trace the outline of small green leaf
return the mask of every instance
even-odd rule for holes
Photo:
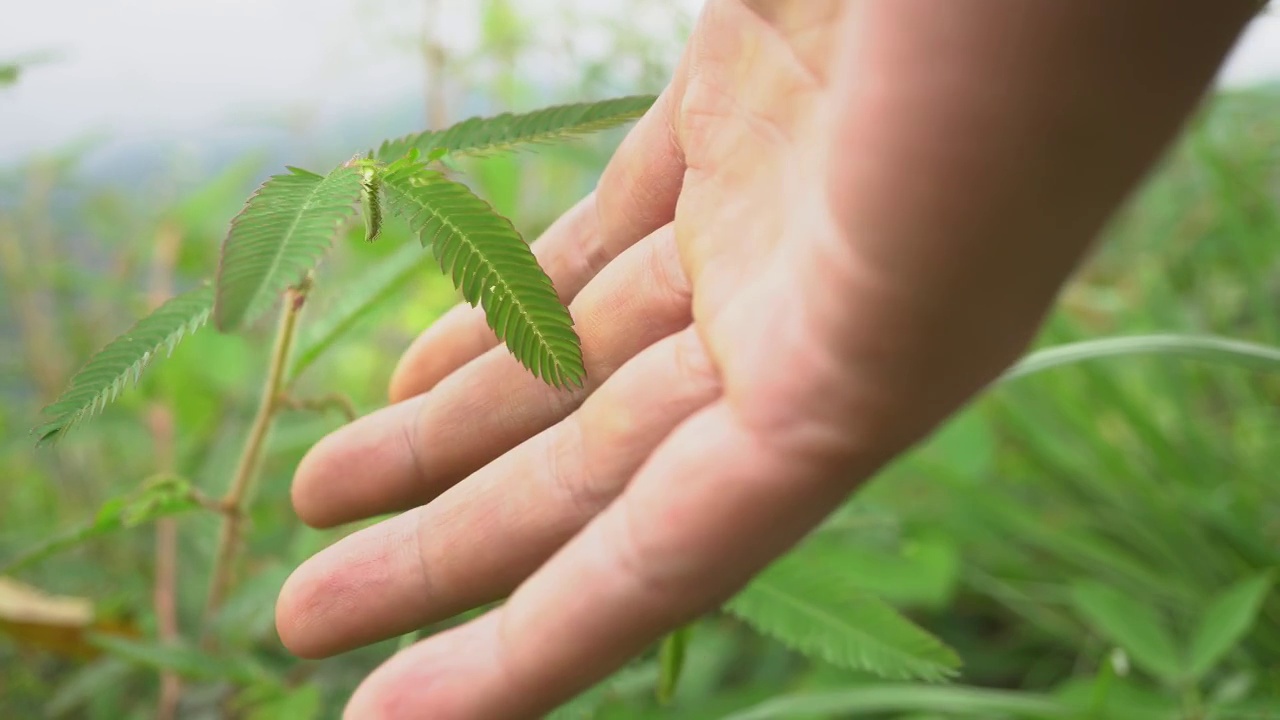
[[[1192,679],[1198,680],[1214,668],[1225,655],[1240,642],[1253,626],[1263,602],[1271,586],[1272,575],[1268,572],[1241,581],[1226,589],[1214,599],[1204,613],[1193,635],[1188,651],[1188,672]]]
[[[136,384],[149,364],[162,353],[170,354],[180,341],[203,326],[208,320],[213,298],[212,289],[201,287],[175,297],[163,304],[93,356],[73,378],[61,396],[41,412],[49,420],[34,430],[40,444],[61,438],[80,422],[103,410],[130,384]]]
[[[855,586],[846,568],[841,565],[839,555],[820,546],[803,546],[772,565],[724,608],[759,631],[804,654],[849,669],[866,671],[888,678],[939,681],[954,675],[961,662],[954,651],[884,602]]]
[[[1124,649],[1137,665],[1169,684],[1177,683],[1182,677],[1180,655],[1172,636],[1155,610],[1139,603],[1130,596],[1114,589],[1092,581],[1084,581],[1072,586],[1072,600],[1079,614],[1105,638]]]
[[[424,246],[430,245],[442,268],[470,304],[483,306],[489,325],[517,359],[535,375],[554,387],[581,386],[585,373],[580,342],[567,308],[561,303],[551,281],[511,222],[497,213],[466,186],[450,180],[418,161],[414,152],[410,156],[387,167],[383,175],[384,193],[391,211],[407,219],[411,228],[418,233]]]
[[[668,704],[674,696],[684,665],[687,644],[691,630],[688,626],[676,630],[667,636],[662,642],[659,653],[660,674],[657,689],[657,699],[662,704]]]
[[[190,484],[184,479],[164,475],[147,483],[131,494],[111,499],[101,507],[92,522],[68,532],[47,539],[0,566],[0,575],[10,574],[66,550],[98,537],[148,523],[160,518],[179,514],[201,507]]]
[[[362,193],[362,168],[357,164],[345,164],[324,177],[292,166],[289,173],[270,177],[249,200],[234,220],[223,246],[216,284],[215,323],[222,332],[234,330],[253,320],[267,310],[287,288],[299,282],[329,248],[342,223],[355,214],[355,204]]]
[[[629,96],[597,102],[554,106],[519,114],[506,113],[487,118],[474,117],[442,130],[415,134],[384,142],[377,152],[377,159],[384,161],[398,160],[415,149],[430,160],[449,154],[484,154],[509,150],[520,145],[546,143],[576,137],[622,125],[643,115],[656,100],[656,96]]]

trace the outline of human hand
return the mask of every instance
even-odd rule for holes
[[[715,607],[816,524],[879,466],[916,440],[1001,370],[1024,345],[1060,284],[1106,217],[1173,132],[1246,15],[1208,6],[1174,11],[1157,0],[1007,6],[1004,2],[904,0],[886,2],[710,0],[669,88],[622,144],[595,192],[558,221],[534,247],[577,321],[589,375],[586,389],[565,393],[542,386],[499,347],[476,310],[454,310],[413,344],[392,380],[392,405],[336,432],[317,445],[298,468],[293,502],[304,521],[322,527],[398,510],[404,513],[341,540],[300,567],[283,589],[277,612],[280,637],[297,654],[316,658],[403,633],[510,594],[502,608],[408,648],[375,671],[351,700],[348,717],[516,718],[538,716],[607,674],[670,630]],[[1075,48],[1082,37],[1092,40],[1088,59]],[[1125,57],[1127,75],[1107,64]]]

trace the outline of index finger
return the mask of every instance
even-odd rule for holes
[[[537,717],[608,675],[664,634],[722,603],[770,560],[796,542],[850,491],[852,484],[777,447],[736,420],[729,404],[721,400],[695,415],[663,443],[626,492],[514,593],[507,604],[475,621],[429,639],[393,657],[371,675],[352,698],[347,718],[411,717],[415,711],[436,718]]]
[[[671,89],[663,93],[630,131],[608,163],[595,190],[552,224],[532,247],[538,261],[548,273],[562,301],[568,304],[603,267],[619,254],[672,219],[683,179],[684,161],[673,134]],[[390,382],[389,397],[393,403],[423,393],[457,369],[499,343],[480,310],[463,304],[448,312],[413,342],[397,365]]]

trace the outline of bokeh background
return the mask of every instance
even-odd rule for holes
[[[213,496],[226,486],[257,399],[269,327],[239,338],[200,332],[101,416],[54,448],[36,449],[28,432],[80,363],[156,303],[211,276],[228,221],[255,185],[287,163],[321,170],[390,137],[484,113],[661,90],[701,3],[671,0],[635,4],[584,0],[227,0],[173,4],[154,0],[51,0],[10,5],[0,19],[0,565],[43,539],[75,533],[108,501],[158,473],[177,472]],[[1280,381],[1273,372],[1156,354],[1066,366],[998,387],[877,479],[827,524],[850,582],[891,602],[954,647],[965,662],[951,696],[808,659],[720,615],[695,628],[686,675],[672,705],[653,700],[654,662],[648,656],[564,714],[569,717],[1034,718],[1280,718],[1280,593],[1270,593],[1232,640],[1222,662],[1194,678],[1169,678],[1152,659],[1165,635],[1179,642],[1198,628],[1222,590],[1280,567]],[[343,421],[337,413],[289,413],[272,436],[251,522],[242,581],[216,623],[219,651],[203,651],[195,641],[217,530],[216,517],[200,514],[87,540],[0,580],[0,718],[331,718],[363,675],[397,648],[395,640],[322,662],[296,662],[279,646],[272,623],[274,595],[292,567],[345,532],[304,529],[287,504],[290,472],[310,444]],[[1228,65],[1212,98],[1165,163],[1114,223],[1096,257],[1072,281],[1037,345],[1143,333],[1209,334],[1280,346],[1280,75],[1280,18],[1261,15]],[[362,413],[380,406],[394,360],[411,338],[457,299],[426,263],[306,372],[299,393],[345,392]],[[473,186],[531,238],[592,187],[620,132],[465,166]],[[309,314],[323,318],[410,238],[392,224],[385,242],[367,246],[353,234],[325,261]],[[160,673],[182,677],[181,703],[164,709]],[[1100,586],[1133,602],[1100,610],[1088,597]],[[844,698],[844,704],[775,704],[789,698]],[[1062,714],[1032,700],[1062,702]]]

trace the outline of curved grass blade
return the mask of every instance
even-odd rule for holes
[[[954,651],[876,597],[852,585],[847,569],[841,566],[838,553],[808,544],[771,565],[724,608],[767,636],[772,636],[798,652],[845,668],[866,671],[891,679],[944,680],[955,674],[960,662]]]
[[[464,185],[452,181],[417,161],[415,152],[386,168],[383,177],[384,194],[391,211],[406,218],[425,246],[429,243],[442,268],[469,303],[483,307],[488,323],[513,354],[532,374],[557,388],[581,384],[585,375],[580,340],[572,328],[573,320],[527,244],[510,223]]]
[[[944,714],[948,717],[997,718],[1074,718],[1078,715],[1049,696],[1032,693],[959,687],[937,687],[914,684],[861,686],[853,689],[802,693],[774,698],[728,716],[724,720],[769,720],[799,717],[860,717],[885,713],[901,713]]]
[[[489,118],[473,117],[443,130],[423,132],[384,142],[376,153],[377,159],[388,162],[402,158],[416,148],[425,158],[441,151],[453,154],[485,154],[510,150],[520,145],[545,143],[581,136],[619,126],[642,116],[657,98],[647,95],[622,97],[598,102],[560,105],[520,114],[505,113]]]
[[[674,631],[662,640],[659,655],[659,662],[660,672],[656,693],[659,703],[664,705],[669,704],[675,695],[684,666],[687,646],[691,629],[688,625]]]
[[[1017,363],[1000,378],[999,382],[1005,382],[1058,367],[1092,360],[1139,355],[1166,355],[1240,366],[1248,369],[1280,372],[1280,348],[1245,341],[1202,335],[1156,334],[1089,340],[1040,350],[1030,354]]]
[[[289,173],[270,177],[249,200],[239,215],[232,221],[230,231],[224,243],[217,277],[214,316],[217,327],[224,331],[235,330],[267,310],[286,289],[300,280],[328,249],[341,224],[353,214],[362,190],[362,171],[356,164],[345,164],[324,177],[295,167]]]
[[[170,353],[184,337],[196,331],[208,321],[213,303],[213,290],[206,285],[173,298],[159,307],[101,350],[74,376],[61,396],[41,412],[48,420],[33,431],[42,443],[60,438],[82,421],[103,410],[130,384],[136,384],[144,370],[161,352]]]
[[[306,325],[290,373],[291,379],[299,376],[344,336],[407,284],[431,258],[421,248],[407,244],[373,266],[344,286],[334,306],[314,315],[315,319]]]

